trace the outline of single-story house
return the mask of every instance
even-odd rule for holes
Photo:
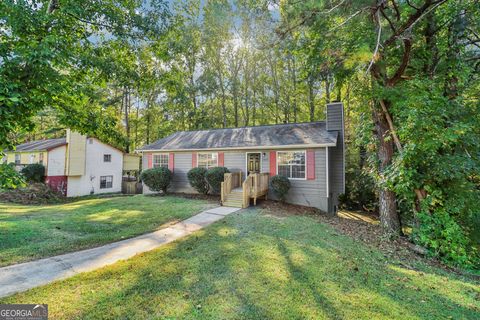
[[[73,131],[67,130],[66,137],[62,138],[31,141],[16,146],[15,150],[5,152],[4,162],[14,163],[18,170],[29,164],[40,163],[46,167],[46,178],[45,182],[53,188],[63,193],[68,197],[102,193],[121,192],[123,171],[139,170],[139,156],[125,154],[120,150],[102,142],[96,138],[83,135]]]
[[[278,174],[288,177],[291,183],[291,188],[285,200],[290,203],[315,207],[327,212],[335,212],[338,204],[338,196],[343,193],[345,188],[344,129],[343,103],[337,102],[327,105],[326,121],[303,123],[294,123],[235,128],[177,132],[137,150],[143,157],[143,169],[158,167],[167,167],[173,172],[172,191],[192,193],[196,192],[189,184],[186,173],[194,167],[210,168],[217,166],[227,167],[231,172],[239,172],[242,181],[252,175],[273,176]],[[236,196],[233,191],[245,192],[245,184],[232,187],[227,190],[225,196],[227,205],[230,194],[233,200]],[[268,197],[275,198],[274,194],[268,189]],[[150,193],[148,187],[144,186],[144,193]],[[222,188],[222,201],[224,196]]]

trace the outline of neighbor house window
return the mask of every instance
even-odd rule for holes
[[[35,154],[30,154],[30,164],[31,164],[35,163]]]
[[[168,154],[154,154],[153,157],[153,166],[154,168],[161,167],[168,168],[169,157]]]
[[[113,176],[100,176],[100,189],[103,189],[112,188],[113,182]]]
[[[15,154],[15,164],[18,165],[21,163],[21,155],[19,154]]]
[[[42,164],[43,164],[44,159],[44,155],[45,154],[41,153],[39,155],[39,163]]]
[[[111,162],[111,154],[104,154],[104,162]]]
[[[306,179],[306,151],[291,151],[285,152],[281,152],[277,152],[277,170],[278,174],[292,179]]]
[[[199,153],[198,156],[198,161],[197,165],[198,167],[207,169],[218,166],[218,154],[216,153]]]

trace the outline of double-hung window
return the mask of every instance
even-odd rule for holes
[[[113,184],[113,176],[109,175],[111,176],[100,176],[100,189],[105,189],[112,188]]]
[[[198,153],[198,162],[197,166],[203,168],[207,169],[218,166],[218,153]]]
[[[16,153],[15,156],[15,163],[16,165],[20,165],[21,163],[21,155],[18,153]]]
[[[277,170],[278,174],[292,179],[306,179],[306,151],[278,151],[277,154]]]
[[[169,156],[168,154],[154,154],[153,157],[153,166],[154,168],[161,167],[168,168]]]

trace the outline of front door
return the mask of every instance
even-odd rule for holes
[[[247,153],[247,174],[254,173],[260,173],[260,165],[261,153]]]

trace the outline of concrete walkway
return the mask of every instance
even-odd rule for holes
[[[29,262],[0,268],[0,298],[14,293],[23,291],[58,280],[67,278],[79,273],[94,270],[116,262],[130,258],[137,254],[151,250],[190,234],[221,219],[227,215],[240,210],[240,208],[218,207],[213,209],[209,209],[178,223],[152,233],[94,248]]]

